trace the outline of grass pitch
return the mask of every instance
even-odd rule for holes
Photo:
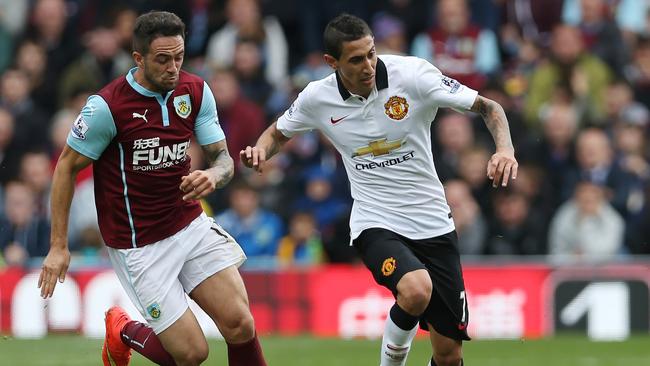
[[[564,336],[542,340],[504,341],[472,341],[464,344],[465,364],[469,366],[611,366],[650,365],[650,335],[634,337],[624,342],[591,342],[582,336]],[[306,337],[285,338],[273,337],[263,337],[261,341],[269,366],[377,366],[380,341],[325,339]],[[0,366],[78,366],[101,365],[101,340],[68,335],[57,335],[38,340],[20,340],[9,337],[0,337]],[[407,363],[408,366],[426,366],[430,355],[430,346],[427,339],[419,339],[415,341]],[[212,340],[210,344],[210,357],[203,365],[227,365],[225,343]],[[130,365],[137,366],[152,365],[148,361],[135,353]]]

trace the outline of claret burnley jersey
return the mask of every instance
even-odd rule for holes
[[[219,124],[214,97],[206,83],[198,76],[182,71],[176,88],[165,94],[151,92],[137,83],[134,78],[135,67],[127,73],[126,77],[120,77],[89,98],[75,121],[66,143],[77,152],[94,160],[93,167],[95,195],[100,230],[106,245],[115,248],[133,248],[153,243],[175,234],[201,214],[202,210],[198,201],[182,201],[183,192],[179,189],[181,177],[189,173],[190,167],[189,147],[193,134],[201,146],[214,143],[226,138]]]
[[[449,107],[464,110],[471,108],[477,96],[477,92],[441,74],[439,70],[428,62],[420,58],[385,55],[378,58],[376,70],[376,87],[367,98],[352,94],[344,87],[337,73],[309,84],[299,95],[293,104],[277,121],[277,128],[287,137],[310,130],[318,130],[328,137],[341,155],[350,181],[353,204],[350,223],[352,240],[366,229],[376,227],[388,229],[412,239],[422,239],[438,236],[452,231],[454,226],[441,182],[437,175],[433,162],[430,127],[439,107]]]

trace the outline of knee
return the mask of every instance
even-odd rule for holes
[[[432,290],[432,285],[430,277],[428,275],[410,276],[407,273],[398,284],[398,302],[403,309],[411,314],[416,315],[422,314],[428,305],[431,298]]]
[[[222,323],[219,328],[226,342],[231,343],[239,343],[244,342],[252,338],[255,334],[254,321],[250,312],[246,312],[246,313]]]
[[[177,366],[196,366],[200,365],[207,360],[208,356],[209,350],[207,343],[200,345],[196,345],[188,349],[180,355],[173,357],[176,362]]]
[[[434,358],[438,366],[457,366],[461,365],[462,355],[459,349],[447,352],[436,352]]]

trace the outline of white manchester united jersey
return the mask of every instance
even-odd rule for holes
[[[341,155],[351,184],[351,193],[354,200],[350,219],[351,238],[355,239],[365,229],[376,227],[390,230],[412,239],[422,239],[438,236],[452,231],[454,226],[441,183],[433,164],[430,127],[439,107],[450,107],[463,110],[470,109],[477,96],[477,92],[445,76],[434,66],[421,58],[385,55],[378,58],[376,70],[376,86],[367,99],[347,92],[336,72],[321,80],[310,83],[299,95],[293,104],[277,121],[277,128],[287,137],[310,130],[318,130],[328,137]]]

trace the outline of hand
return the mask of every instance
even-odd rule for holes
[[[205,197],[216,189],[216,182],[214,176],[205,170],[195,170],[188,175],[182,177],[182,181],[179,188],[182,192],[186,193],[183,197],[184,201],[193,200],[198,200]]]
[[[487,175],[489,179],[493,181],[492,186],[497,187],[500,182],[503,187],[506,187],[510,178],[516,179],[517,174],[518,164],[514,156],[514,149],[502,149],[493,154],[487,165]]]
[[[266,160],[266,154],[265,150],[257,147],[253,147],[247,146],[245,150],[240,150],[240,158],[242,162],[246,167],[255,169],[258,173],[262,173],[264,164]]]
[[[41,297],[45,299],[52,296],[56,286],[57,280],[62,283],[64,282],[66,273],[68,269],[70,261],[70,253],[66,245],[62,246],[52,246],[48,254],[44,260],[38,282],[38,286],[41,290]]]

